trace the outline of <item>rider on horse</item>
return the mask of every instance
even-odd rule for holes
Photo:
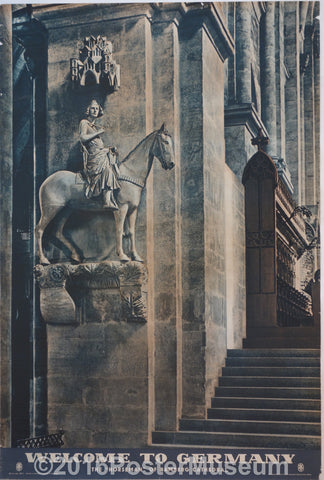
[[[97,129],[95,125],[95,120],[99,117],[103,115],[103,110],[96,100],[92,100],[86,111],[87,118],[81,120],[79,129],[82,148],[83,152],[84,172],[87,182],[85,193],[87,198],[98,197],[102,192],[103,203],[103,207],[118,211],[118,206],[114,194],[118,192],[120,188],[117,178],[118,173],[117,156],[117,150],[113,147],[105,148],[100,135],[104,133],[104,129]]]

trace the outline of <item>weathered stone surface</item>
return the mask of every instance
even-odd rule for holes
[[[103,445],[104,438],[111,438],[115,446],[134,447],[142,431],[142,438],[147,437],[148,401],[148,389],[147,332],[146,325],[115,322],[106,324],[99,330],[94,323],[90,322],[76,327],[56,325],[48,325],[48,424],[54,428],[59,424],[65,431],[65,446],[96,446]],[[60,344],[59,337],[64,337],[65,328],[70,329],[70,333]],[[99,338],[90,341],[93,326]],[[128,438],[125,432],[129,432]]]
[[[77,266],[64,266],[69,270],[47,282],[45,272],[54,266],[44,267],[40,277],[41,309],[47,322],[48,346],[48,430],[66,429],[66,446],[139,446],[150,442],[150,432],[156,429],[176,430],[179,416],[204,417],[224,360],[226,347],[240,348],[245,332],[245,265],[244,204],[241,177],[245,165],[254,152],[250,140],[258,128],[269,125],[269,135],[277,139],[278,160],[285,159],[286,142],[298,187],[298,199],[315,204],[318,198],[319,161],[313,155],[319,135],[319,106],[314,117],[313,101],[319,96],[319,62],[311,64],[317,69],[317,92],[311,71],[300,72],[300,52],[313,49],[311,8],[301,6],[308,19],[299,17],[299,6],[271,3],[266,11],[264,2],[216,4],[120,4],[33,6],[35,18],[44,24],[48,33],[47,102],[46,122],[37,130],[43,150],[42,168],[49,174],[59,169],[79,170],[82,166],[78,129],[85,108],[94,96],[108,113],[101,121],[104,145],[117,145],[121,160],[142,138],[165,122],[175,142],[176,166],[169,175],[161,175],[160,165],[155,161],[139,206],[137,225],[137,242],[148,272],[147,283],[122,270],[115,253],[115,228],[113,214],[78,212],[67,221],[65,233],[84,253],[87,262]],[[74,89],[70,77],[70,61],[85,35],[105,35],[113,44],[114,57],[121,68],[121,87],[115,94],[94,86]],[[263,323],[267,324],[275,304],[268,294],[274,288],[270,253],[266,251],[262,259],[263,277],[253,276],[247,287],[253,288],[260,283],[269,302],[260,311],[253,297],[250,302]],[[64,256],[50,226],[45,241],[46,255],[61,266]],[[252,233],[247,242],[262,241],[265,247],[272,248],[273,236]],[[258,255],[250,254],[246,260],[255,272],[259,271]],[[226,27],[226,18],[237,50],[226,66],[224,59],[231,53],[233,41]],[[42,390],[42,378],[36,372],[35,391]],[[306,172],[305,136],[308,160],[314,168]],[[127,236],[122,241],[126,252],[130,251],[130,240]],[[263,211],[263,228],[269,219],[269,212]],[[32,98],[24,86],[26,104]],[[8,352],[7,336],[1,351]],[[0,372],[8,374],[8,361]],[[4,404],[3,409],[6,419],[9,404]],[[28,400],[23,399],[28,417]],[[11,178],[10,168],[4,178]],[[10,295],[10,282],[5,287]],[[224,108],[224,78],[226,104]]]
[[[148,402],[148,361],[146,315],[146,271],[142,265],[134,262],[127,264],[108,262],[109,263],[73,265],[67,264],[44,267],[38,267],[38,280],[42,292],[53,292],[46,300],[50,303],[58,290],[63,291],[76,306],[76,314],[68,326],[58,322],[49,321],[47,327],[48,361],[48,427],[55,429],[58,423],[65,430],[65,446],[92,446],[92,441],[100,443],[109,435],[113,440],[114,446],[135,446],[135,440],[140,431],[147,436]],[[125,440],[127,428],[129,432],[128,442],[119,444],[119,439]],[[51,309],[55,311],[55,305],[49,303]],[[140,308],[138,304],[138,297],[142,303]]]
[[[120,321],[146,323],[147,314],[146,306],[147,302],[146,272],[144,267],[137,262],[131,262],[124,264],[117,262],[83,264],[75,266],[68,264],[60,264],[45,266],[37,265],[34,270],[40,289],[40,305],[42,316],[46,323],[69,324],[76,324],[86,322],[99,322]]]
[[[153,124],[157,126],[158,119],[163,118],[174,139],[176,166],[168,180],[158,175],[157,166],[153,170],[152,194],[152,220],[148,219],[152,233],[152,242],[149,247],[154,273],[152,280],[152,289],[154,289],[154,305],[151,310],[154,317],[154,330],[149,337],[154,353],[154,385],[152,385],[152,399],[154,403],[151,420],[158,428],[175,429],[177,420],[177,412],[181,408],[180,397],[181,393],[177,390],[177,370],[179,366],[177,362],[177,353],[181,331],[181,313],[179,306],[181,285],[179,281],[179,263],[180,251],[179,238],[181,230],[180,211],[180,181],[181,169],[179,151],[179,48],[178,27],[173,20],[179,15],[178,6],[164,4],[160,11],[156,11],[152,19],[152,25],[149,44],[152,51],[152,102]],[[162,186],[163,195],[155,195]],[[166,396],[161,391],[168,392]]]
[[[67,292],[64,287],[55,287],[41,290],[40,297],[40,306],[43,318],[46,322],[51,323],[70,324],[77,323],[75,316],[75,305],[71,298]]]
[[[0,10],[0,34],[1,38],[0,63],[1,72],[0,85],[0,102],[2,114],[0,118],[1,140],[1,151],[0,174],[1,180],[0,213],[1,234],[0,241],[0,262],[1,318],[0,322],[1,354],[0,360],[1,368],[0,382],[1,386],[0,403],[1,416],[0,435],[0,446],[5,447],[11,447],[11,313],[12,276],[11,272],[12,258],[12,175],[13,171],[12,148],[12,58],[11,54],[12,42],[11,11],[11,5],[1,5]]]
[[[244,168],[248,161],[255,152],[254,148],[251,144],[251,137],[256,136],[258,128],[262,127],[264,131],[266,131],[261,119],[253,105],[254,104],[245,104],[240,106],[234,105],[230,105],[225,108],[225,134],[226,156],[226,163],[237,176],[238,180],[241,181]]]
[[[269,134],[270,142],[266,148],[266,152],[273,157],[277,155],[277,121],[276,116],[277,112],[276,97],[276,88],[273,87],[276,83],[276,55],[275,48],[276,36],[274,27],[275,23],[275,11],[276,7],[274,2],[268,2],[263,24],[264,38],[262,55],[263,59],[262,103],[263,120]]]

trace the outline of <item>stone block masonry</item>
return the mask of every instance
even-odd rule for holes
[[[146,307],[146,275],[144,267],[133,262],[123,265],[116,261],[98,264],[85,264],[77,266],[63,264],[37,268],[38,281],[41,289],[41,305],[43,317],[47,323],[48,363],[48,429],[53,432],[62,427],[65,431],[64,446],[93,447],[135,447],[147,445],[148,421],[148,365]],[[70,314],[62,314],[62,308]],[[63,308],[57,301],[63,302]]]
[[[63,427],[65,447],[107,447],[135,447],[147,445],[148,393],[147,362],[147,324],[137,324],[121,323],[111,320],[106,323],[87,323],[77,326],[47,325],[48,344],[48,431],[56,431],[58,427]]]
[[[40,8],[37,15],[49,31],[48,68],[48,173],[76,165],[79,157],[77,124],[91,96],[95,96],[108,114],[100,119],[105,143],[117,146],[121,159],[145,136],[164,122],[174,141],[175,167],[166,177],[154,164],[141,200],[136,226],[137,244],[147,266],[147,323],[130,323],[124,317],[123,288],[114,286],[104,289],[79,287],[75,278],[56,292],[65,298],[68,322],[67,326],[48,325],[49,371],[49,429],[65,426],[69,446],[101,445],[109,441],[110,445],[132,446],[135,435],[125,436],[124,426],[136,433],[136,446],[151,443],[150,432],[159,429],[175,429],[180,415],[203,417],[226,353],[225,225],[224,169],[225,165],[223,68],[225,59],[233,52],[233,41],[226,27],[222,8],[216,4],[201,5],[167,4],[146,4],[118,5],[96,5],[96,19],[91,6]],[[108,95],[92,86],[73,90],[65,75],[69,68],[69,59],[75,56],[84,35],[105,35],[113,44],[114,56],[121,70],[119,91]],[[67,222],[66,232],[85,254],[86,262],[106,261],[114,264],[114,226],[110,215],[79,214]],[[77,387],[67,391],[65,402],[56,397],[57,367],[62,374],[66,370]],[[127,389],[136,390],[130,375],[122,368],[135,368],[134,376],[146,396],[133,398]],[[61,352],[54,338],[60,336],[60,327],[73,342]],[[48,246],[48,258],[61,262],[64,256],[56,247]],[[117,410],[118,395],[126,409]],[[89,336],[101,326],[93,343]],[[117,393],[105,387],[116,383]],[[57,423],[63,417],[69,427]],[[50,294],[43,288],[41,294],[44,298]],[[78,409],[84,416],[78,423]],[[106,425],[100,421],[101,413],[106,419]],[[94,420],[94,407],[99,413]],[[78,376],[81,369],[85,379]]]

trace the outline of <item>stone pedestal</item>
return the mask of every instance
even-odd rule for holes
[[[123,264],[115,262],[76,265],[60,264],[37,268],[38,281],[41,289],[41,308],[44,319],[47,323],[48,363],[48,428],[50,432],[62,427],[65,432],[64,442],[66,447],[76,446],[81,447],[135,447],[147,445],[148,397],[148,369],[146,303],[146,271],[142,265],[134,262]]]

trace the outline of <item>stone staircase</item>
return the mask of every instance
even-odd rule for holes
[[[215,395],[211,400],[211,407],[207,412],[207,419],[180,419],[178,432],[160,431],[153,432],[153,444],[161,444],[230,447],[287,448],[320,449],[320,349],[286,349],[256,349],[228,350],[226,364],[219,379],[219,385],[215,390]]]
[[[247,337],[243,341],[243,347],[246,348],[259,348],[257,349],[270,348],[316,349],[320,349],[320,330],[319,325],[314,325],[312,326],[286,327],[282,328],[274,327],[253,327],[247,328]]]

